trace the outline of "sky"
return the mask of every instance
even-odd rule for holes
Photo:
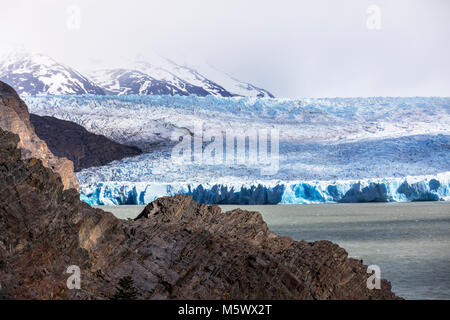
[[[450,96],[450,1],[446,0],[265,0],[94,0],[26,0],[0,0],[0,38],[2,43],[17,45],[46,54],[81,71],[91,68],[101,61],[119,61],[121,57],[130,57],[152,51],[183,64],[192,65],[199,61],[207,63],[237,78],[267,89],[276,96],[292,98],[310,97],[417,96]]]

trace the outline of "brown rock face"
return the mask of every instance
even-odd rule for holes
[[[36,158],[41,159],[44,166],[52,169],[60,175],[66,190],[72,188],[78,189],[78,184],[73,171],[73,163],[69,160],[65,158],[60,158],[53,155],[48,148],[45,142],[37,136],[31,123],[27,106],[10,86],[0,81],[0,127],[5,130],[18,134],[20,138],[18,145],[22,153],[23,158]]]
[[[161,198],[148,205],[135,221],[119,220],[109,213],[91,207],[79,200],[79,194],[74,190],[64,190],[58,175],[42,165],[41,160],[31,159],[22,160],[20,151],[15,147],[20,138],[0,129],[0,282],[2,286],[0,297],[18,299],[104,299],[126,297],[135,297],[139,299],[395,299],[390,283],[383,279],[380,290],[367,290],[366,285],[366,266],[356,260],[349,259],[344,249],[328,241],[309,242],[297,242],[270,232],[259,213],[239,210],[223,213],[218,206],[200,205],[187,196]],[[70,265],[79,266],[81,273],[81,289],[68,289],[66,282],[70,275],[65,273]]]
[[[49,148],[53,154],[60,157],[64,157],[72,161],[74,164],[75,171],[80,171],[81,169],[96,166],[101,166],[113,161],[141,154],[141,150],[137,148],[120,144],[109,139],[104,136],[91,133],[81,126],[73,122],[63,120],[52,117],[30,114],[30,120],[34,127],[37,135],[46,142]]]

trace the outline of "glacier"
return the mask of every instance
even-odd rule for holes
[[[234,97],[160,96],[141,96],[137,95],[109,96],[84,95],[80,96],[48,96],[23,97],[32,113],[51,116],[78,123],[91,132],[104,135],[117,142],[137,146],[147,152],[139,156],[115,161],[105,166],[89,168],[77,173],[81,188],[81,198],[91,204],[144,204],[164,195],[190,194],[198,201],[205,203],[254,204],[285,204],[292,203],[428,201],[449,200],[450,144],[450,97],[408,98],[384,97],[364,98],[313,98],[295,99]],[[249,129],[275,129],[279,131],[279,170],[271,176],[262,175],[260,168],[238,163],[177,163],[170,155],[180,136],[200,138],[230,130],[239,134]],[[193,130],[200,125],[200,133]]]
[[[120,205],[147,204],[159,197],[181,194],[190,195],[198,202],[208,204],[238,204],[247,205],[270,204],[313,204],[334,202],[343,203],[372,202],[440,201],[450,201],[450,171],[434,176],[419,176],[403,178],[381,179],[354,181],[339,181],[281,182],[267,182],[256,181],[252,184],[243,185],[239,184],[201,184],[179,183],[170,184],[166,183],[147,183],[113,182],[84,185],[81,192],[81,199],[92,205]]]

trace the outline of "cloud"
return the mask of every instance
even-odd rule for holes
[[[81,69],[90,67],[93,61],[102,60],[120,61],[119,57],[132,56],[152,50],[177,61],[202,60],[238,78],[268,89],[278,96],[289,97],[360,96],[427,96],[431,95],[450,96],[450,45],[448,41],[450,34],[450,2],[446,0],[401,0],[397,1],[333,0],[302,1],[234,0],[160,0],[146,1],[78,0],[67,1],[31,0],[2,3],[0,15],[0,35],[3,42],[13,42],[50,55],[63,62]],[[379,6],[381,14],[380,30],[369,30],[366,25],[368,5]],[[68,7],[74,5],[80,8],[80,27],[67,28]]]

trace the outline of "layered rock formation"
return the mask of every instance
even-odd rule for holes
[[[53,154],[60,157],[65,157],[73,162],[75,171],[79,171],[85,168],[105,165],[115,160],[120,160],[126,157],[130,157],[138,155],[143,152],[136,147],[126,146],[113,141],[104,136],[91,133],[81,126],[73,122],[59,119],[47,116],[41,116],[30,114],[30,120],[39,138],[45,141]]]
[[[367,290],[367,267],[357,260],[349,259],[344,249],[328,241],[308,242],[297,242],[270,232],[259,213],[240,210],[224,212],[217,206],[200,205],[187,196],[161,198],[148,205],[134,221],[119,220],[110,213],[95,209],[80,201],[76,190],[65,190],[57,174],[42,165],[42,160],[21,158],[21,151],[15,146],[20,142],[17,135],[0,130],[0,269],[1,297],[16,299],[105,299],[127,297],[142,299],[395,299],[388,281],[382,280],[380,290]],[[81,289],[68,289],[66,282],[70,274],[66,273],[68,266],[79,266],[81,273]]]
[[[65,188],[68,189],[73,188],[78,189],[78,184],[73,171],[73,164],[69,159],[54,156],[48,148],[45,142],[40,139],[36,134],[30,121],[30,117],[27,106],[10,86],[0,81],[0,127],[5,130],[18,134],[20,138],[18,145],[22,153],[23,158],[36,158],[41,159],[44,166],[52,169],[60,175]]]

